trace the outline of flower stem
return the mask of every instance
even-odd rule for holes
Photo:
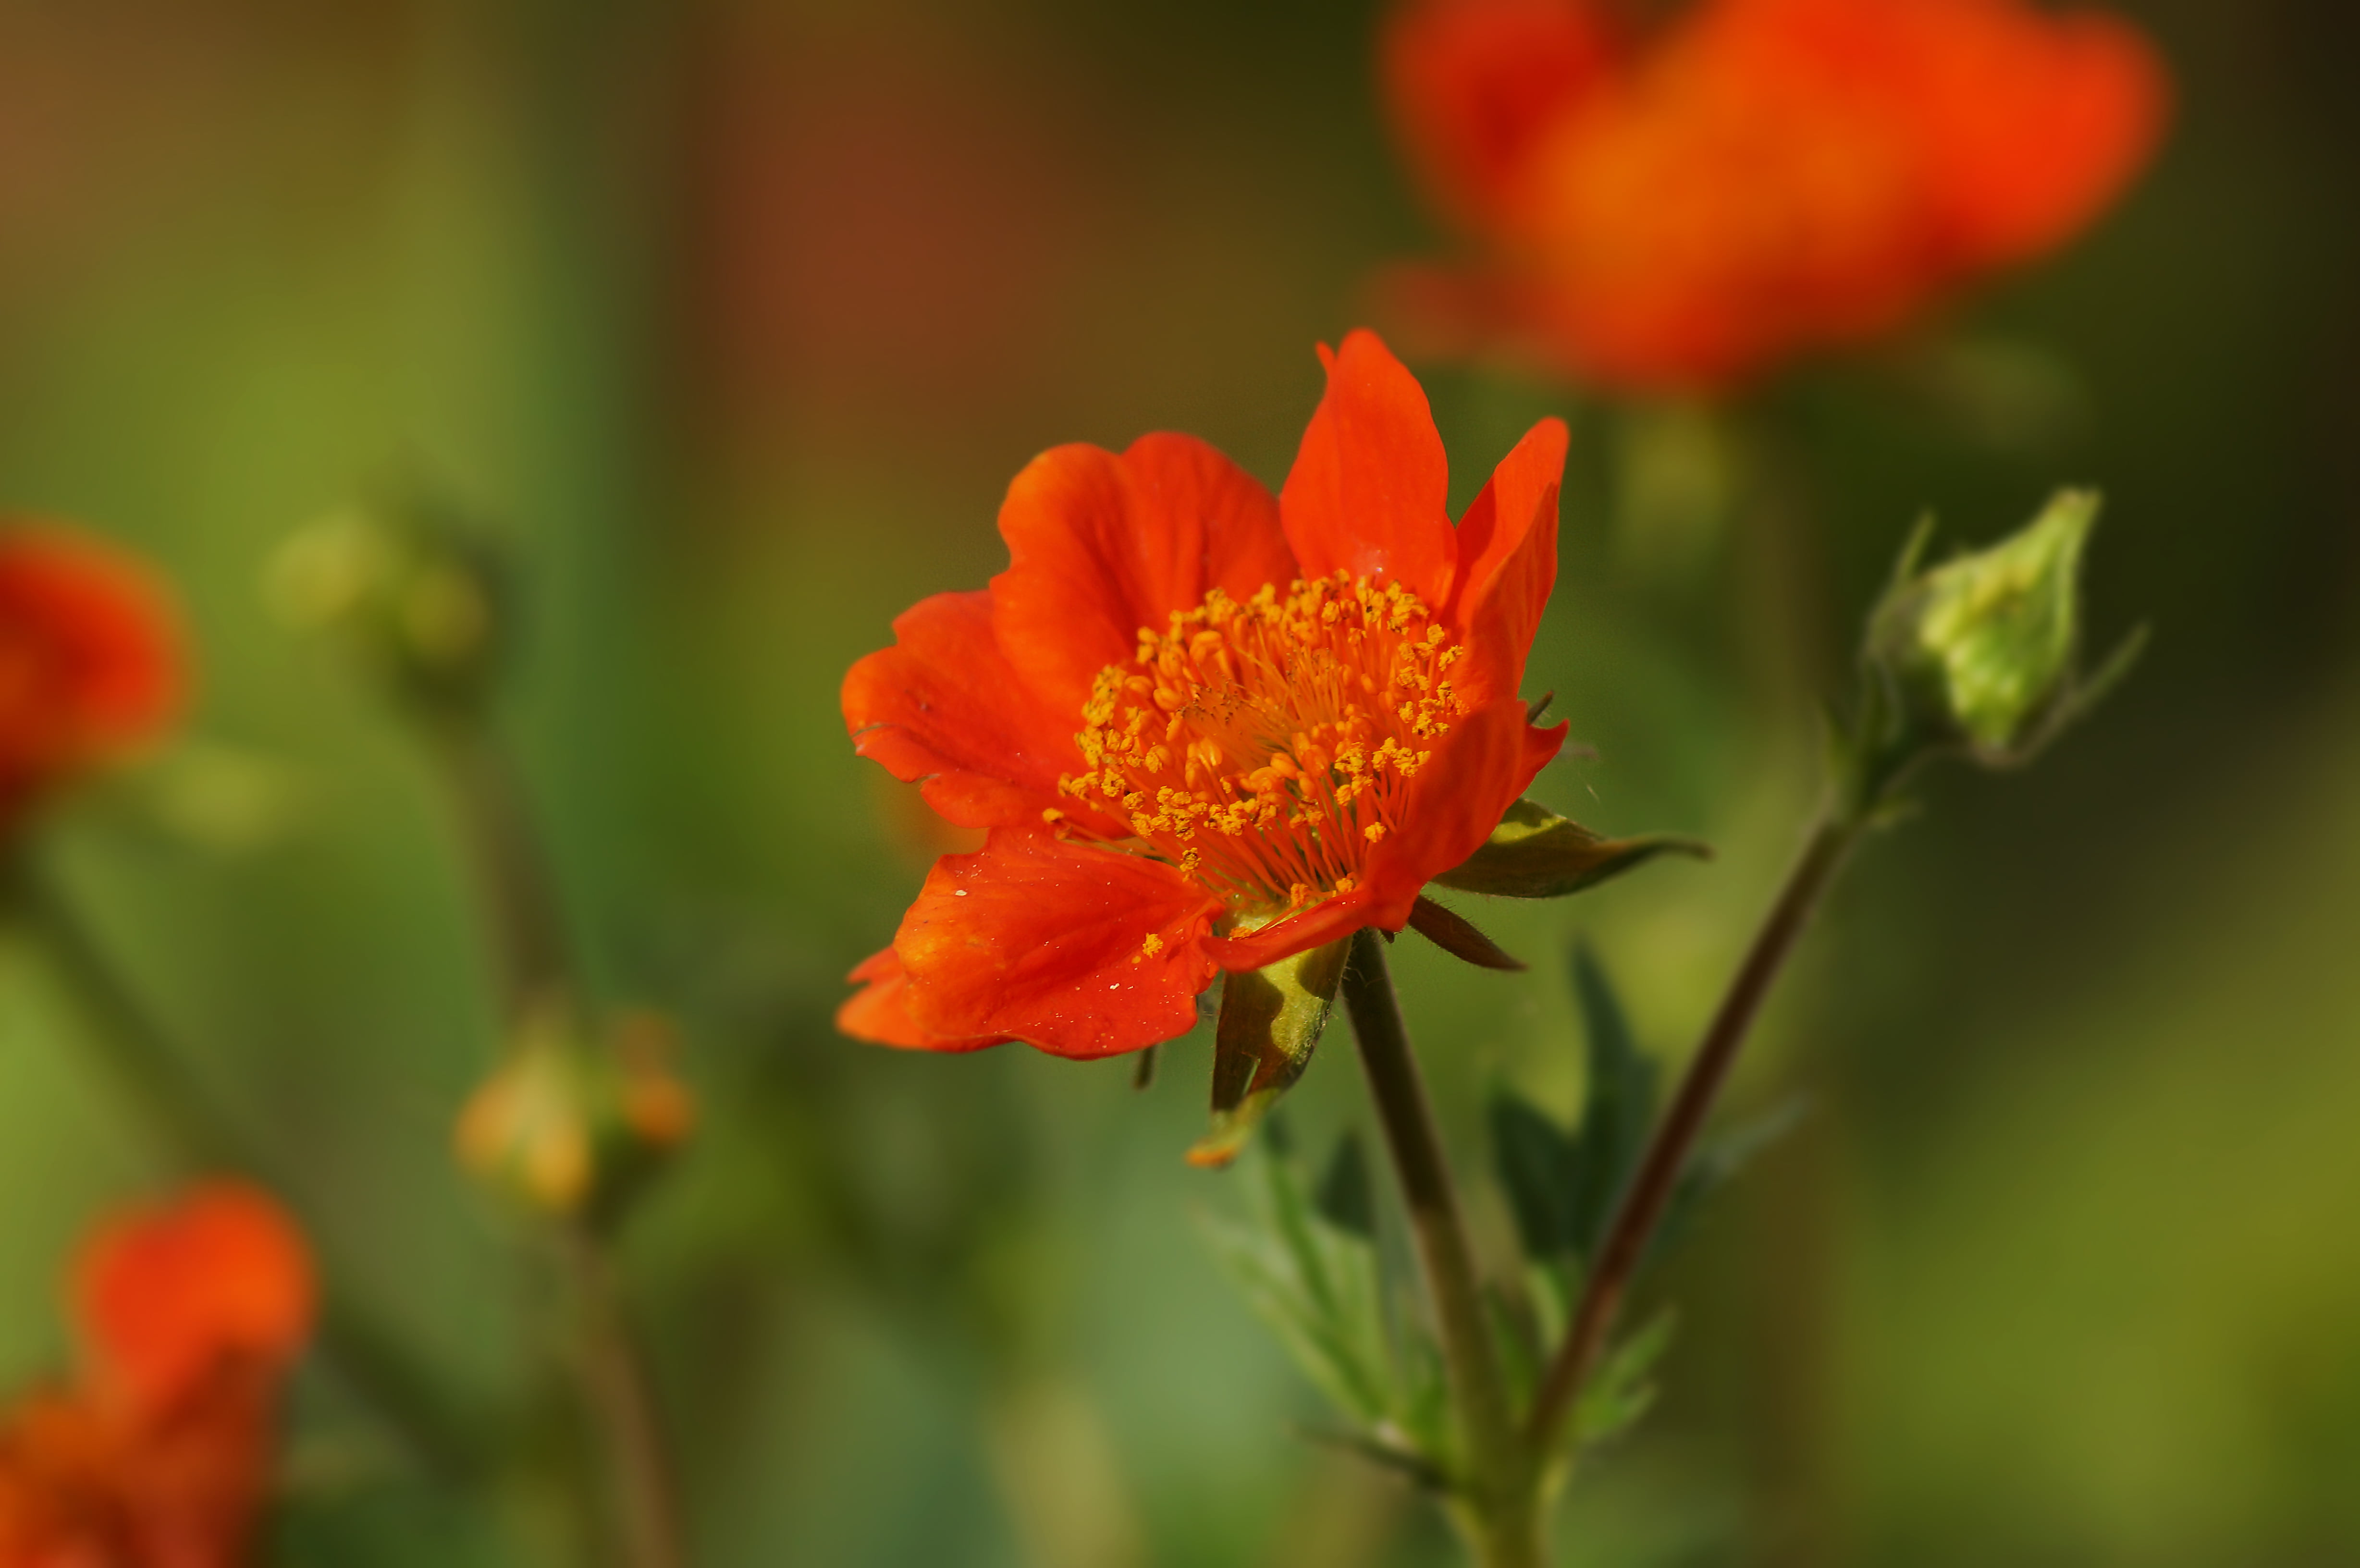
[[[563,927],[538,843],[504,753],[491,742],[476,720],[441,720],[421,724],[421,733],[443,780],[457,833],[475,875],[504,1005],[509,1017],[520,1016],[546,995],[570,990],[570,966]]]
[[[625,1321],[606,1249],[588,1227],[577,1224],[562,1227],[560,1242],[580,1318],[579,1377],[605,1449],[608,1471],[618,1481],[617,1508],[626,1562],[633,1568],[681,1568],[685,1562],[676,1492],[652,1399],[640,1359]]]
[[[216,1109],[177,1046],[48,873],[21,855],[5,872],[9,901],[89,1018],[88,1041],[174,1163],[194,1171],[238,1172],[272,1191],[300,1213],[300,1198],[267,1159]],[[464,1476],[482,1468],[481,1421],[469,1414],[400,1339],[341,1285],[323,1248],[313,1243],[326,1281],[319,1335],[322,1349],[354,1389],[381,1415],[425,1465],[447,1476]],[[307,1233],[323,1237],[323,1227],[306,1223]]]
[[[1341,989],[1408,1213],[1415,1246],[1433,1305],[1450,1389],[1465,1446],[1460,1513],[1484,1568],[1536,1568],[1542,1561],[1537,1476],[1513,1421],[1464,1222],[1427,1093],[1405,1029],[1379,934],[1367,928],[1355,934]]]
[[[613,1494],[616,1519],[628,1568],[681,1568],[686,1560],[674,1480],[642,1357],[617,1296],[607,1240],[592,1223],[577,1216],[555,1225],[563,1270],[578,1315],[579,1343],[573,1359],[584,1409],[597,1431]],[[549,998],[566,996],[575,989],[563,925],[542,856],[508,759],[477,719],[426,725],[426,745],[441,769],[486,910],[507,1013],[518,1020]]]
[[[1826,807],[1738,971],[1615,1213],[1590,1271],[1566,1334],[1545,1376],[1525,1429],[1526,1443],[1535,1455],[1552,1454],[1587,1380],[1605,1347],[1627,1290],[1667,1208],[1686,1163],[1768,993],[1862,826],[1859,813]]]

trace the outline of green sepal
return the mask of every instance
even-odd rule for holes
[[[1333,1012],[1349,948],[1349,937],[1257,970],[1232,972],[1226,980],[1217,1028],[1209,1130],[1187,1151],[1188,1163],[1204,1168],[1229,1165],[1277,1099],[1301,1077]]]
[[[1711,849],[1697,840],[1671,835],[1655,835],[1611,840],[1529,800],[1520,800],[1509,808],[1486,844],[1458,866],[1434,878],[1439,886],[1484,895],[1525,898],[1551,898],[1581,892],[1667,852],[1710,859]]]

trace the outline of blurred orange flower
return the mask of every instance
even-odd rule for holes
[[[307,1250],[290,1221],[268,1196],[240,1184],[218,1182],[197,1186],[169,1205],[126,1214],[101,1227],[86,1245],[75,1270],[72,1304],[84,1363],[73,1387],[28,1396],[0,1425],[0,1568],[229,1568],[243,1561],[268,1479],[278,1388],[311,1334],[315,1290]]]
[[[2152,47],[2124,22],[2088,12],[2048,14],[2021,0],[1698,0],[1655,32],[1633,38],[1601,0],[1409,0],[1393,15],[1382,39],[1383,82],[1401,137],[1436,199],[1483,252],[1473,269],[1411,268],[1393,278],[1396,305],[1428,335],[1463,348],[1513,347],[1568,373],[1621,388],[1689,391],[1720,389],[1794,353],[1892,330],[1961,281],[2051,251],[2094,220],[2145,163],[2159,136],[2168,83]]]
[[[1049,451],[1015,479],[999,518],[1012,563],[986,591],[930,597],[896,621],[897,645],[857,663],[843,687],[844,713],[858,750],[909,781],[951,822],[991,830],[982,851],[939,860],[890,947],[855,971],[866,987],[838,1015],[847,1033],[890,1044],[953,1051],[1021,1040],[1059,1055],[1094,1057],[1142,1048],[1188,1030],[1201,994],[1219,971],[1260,968],[1371,926],[1399,931],[1426,882],[1472,855],[1562,742],[1566,729],[1532,727],[1518,691],[1527,651],[1556,575],[1557,495],[1568,436],[1561,422],[1542,420],[1502,462],[1455,528],[1446,510],[1447,460],[1421,387],[1375,336],[1358,331],[1328,352],[1328,387],[1278,498],[1215,450],[1185,435],[1148,435],[1120,454],[1081,444]]]
[[[154,737],[177,713],[184,691],[183,658],[176,615],[164,587],[142,562],[100,541],[59,529],[20,523],[0,527],[0,825],[5,825],[47,789]]]

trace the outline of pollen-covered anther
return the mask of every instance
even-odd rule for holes
[[[1151,932],[1144,939],[1139,953],[1135,954],[1132,961],[1136,964],[1159,953],[1164,949],[1165,943],[1160,934]]]
[[[1408,589],[1339,573],[1235,598],[1216,588],[1195,608],[1172,615],[1168,632],[1142,631],[1133,664],[1108,667],[1093,682],[1078,747],[1092,771],[1060,782],[1061,794],[1119,800],[1138,850],[1170,861],[1241,910],[1275,914],[1359,886],[1360,864],[1370,847],[1398,825],[1409,779],[1430,753],[1415,746],[1447,732],[1464,707],[1440,673],[1463,652]]]

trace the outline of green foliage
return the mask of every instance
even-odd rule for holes
[[[1338,1145],[1314,1192],[1283,1136],[1265,1138],[1255,1159],[1252,1214],[1245,1221],[1208,1218],[1205,1225],[1220,1261],[1293,1357],[1350,1424],[1346,1431],[1315,1433],[1406,1473],[1423,1484],[1438,1485],[1450,1469],[1448,1407],[1439,1358],[1406,1300],[1412,1283],[1389,1270],[1377,1239],[1372,1181],[1359,1138],[1348,1134]]]
[[[1434,878],[1438,886],[1491,896],[1549,899],[1586,890],[1667,852],[1709,859],[1710,849],[1694,840],[1662,834],[1612,841],[1527,799],[1512,804],[1490,839],[1461,865]]]
[[[1495,1160],[1527,1256],[1535,1263],[1578,1263],[1591,1256],[1611,1218],[1614,1204],[1643,1156],[1657,1105],[1657,1066],[1637,1046],[1626,1015],[1601,965],[1585,944],[1573,954],[1572,974],[1584,1026],[1587,1087],[1580,1122],[1569,1133],[1509,1087],[1495,1091],[1489,1108]]]
[[[1603,1360],[1584,1388],[1573,1416],[1573,1434],[1577,1451],[1611,1440],[1628,1431],[1652,1406],[1656,1392],[1652,1373],[1673,1338],[1674,1318],[1668,1311],[1657,1314],[1638,1331],[1624,1337]]]

